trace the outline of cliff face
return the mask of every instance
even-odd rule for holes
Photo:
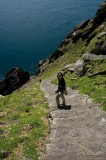
[[[59,48],[49,57],[40,64],[39,65],[38,70],[36,74],[38,74],[44,71],[50,63],[55,62],[53,61],[57,59],[61,56],[68,52],[69,50],[67,49],[69,45],[76,45],[79,41],[83,40],[81,41],[85,42],[84,44],[84,53],[88,52],[92,54],[101,55],[106,55],[106,20],[106,0],[104,3],[100,5],[98,10],[95,16],[92,20],[87,20],[84,22],[80,24],[76,27],[69,33],[65,39],[61,44]],[[71,50],[70,53],[71,55]],[[75,51],[76,53],[76,50]]]

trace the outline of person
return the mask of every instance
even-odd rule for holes
[[[58,90],[55,92],[57,93],[56,98],[57,107],[61,106],[60,105],[60,97],[62,99],[63,103],[62,105],[65,105],[65,99],[64,95],[66,92],[66,83],[63,77],[63,75],[60,71],[57,75],[58,81]]]

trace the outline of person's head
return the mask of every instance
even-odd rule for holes
[[[63,75],[60,71],[57,75],[57,77],[59,80],[63,78]]]

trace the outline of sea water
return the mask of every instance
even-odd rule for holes
[[[104,0],[0,0],[0,78],[3,78],[7,71],[16,66],[22,67],[25,70],[29,71],[32,76],[35,72],[36,68],[39,61],[46,58],[52,54],[59,46],[71,29],[81,22],[87,19],[90,19],[94,17],[99,5]]]

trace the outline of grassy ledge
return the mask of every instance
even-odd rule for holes
[[[80,91],[80,93],[89,95],[92,98],[98,103],[102,105],[101,106],[106,112],[106,76],[97,76],[90,78],[89,78],[86,76],[81,77],[77,77],[73,72],[73,74],[67,73],[64,78],[65,78],[65,79],[67,86],[68,87],[72,87],[72,86],[78,90]],[[57,84],[57,79],[55,79],[51,82],[54,84]]]
[[[35,82],[34,78],[32,81],[28,83],[26,87],[21,90],[18,90],[12,94],[7,96],[3,97],[0,98],[0,159],[4,159],[5,158],[8,160],[12,160],[16,159],[20,160],[24,158],[25,159],[29,158],[29,159],[33,160],[37,160],[39,156],[39,154],[42,150],[43,146],[43,143],[45,139],[48,134],[49,128],[47,117],[48,117],[48,106],[47,101],[44,97],[44,95],[40,90],[39,84]]]
[[[104,76],[97,76],[90,78],[86,77],[88,76],[78,77],[74,74],[68,74],[70,73],[66,74],[65,79],[68,87],[75,86],[75,88],[79,90],[81,93],[86,94],[87,94],[92,98],[98,103],[102,105],[101,106],[106,112],[106,85],[105,81],[106,77]],[[75,78],[77,79],[74,79]]]

